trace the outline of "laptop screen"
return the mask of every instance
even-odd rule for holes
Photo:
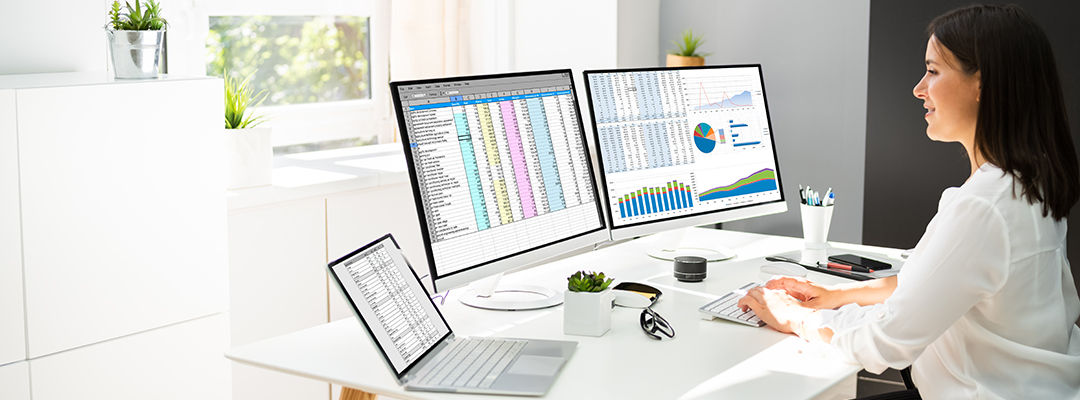
[[[406,261],[400,249],[389,234],[329,264],[330,269],[352,305],[398,377],[450,333],[450,328],[434,305],[419,279]]]

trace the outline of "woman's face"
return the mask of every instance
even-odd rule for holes
[[[913,89],[914,96],[922,100],[927,111],[925,117],[928,124],[926,133],[932,140],[946,142],[962,142],[967,146],[973,143],[978,110],[979,90],[979,72],[968,74],[962,71],[958,61],[948,49],[938,43],[935,37],[931,35],[926,48],[926,72],[919,83]]]

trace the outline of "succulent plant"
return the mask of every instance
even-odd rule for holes
[[[114,30],[163,30],[167,24],[166,20],[161,17],[161,11],[160,4],[155,0],[147,0],[144,7],[140,0],[135,0],[134,6],[125,1],[124,6],[127,12],[122,12],[122,8],[120,2],[114,0],[111,5],[108,14],[110,19],[109,26]]]
[[[613,278],[606,278],[603,273],[596,273],[592,272],[578,271],[568,277],[568,290],[575,292],[600,292],[606,289],[613,282]]]

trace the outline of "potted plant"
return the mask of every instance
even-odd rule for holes
[[[108,13],[110,20],[106,27],[107,40],[115,77],[119,79],[153,79],[159,77],[163,43],[167,22],[161,15],[161,9],[157,0],[147,0],[145,4],[135,0],[134,6],[126,1],[122,7],[119,1],[114,0]]]
[[[667,55],[666,63],[668,67],[691,66],[703,66],[705,61],[704,57],[708,55],[707,53],[698,53],[699,48],[704,43],[703,36],[694,36],[691,29],[683,33],[681,43],[677,41],[673,41],[677,48]]]
[[[605,277],[604,273],[598,273],[579,271],[568,277],[568,286],[564,301],[564,333],[569,335],[602,336],[610,329],[612,304],[614,297],[609,287],[613,279]]]
[[[271,183],[273,158],[270,128],[257,128],[264,120],[263,116],[255,116],[249,108],[258,106],[268,96],[265,90],[256,93],[249,85],[250,77],[241,80],[230,76],[227,69],[224,73],[225,103],[225,141],[226,155],[229,160],[229,182],[227,187],[231,189],[267,185]]]

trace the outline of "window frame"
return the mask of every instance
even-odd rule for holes
[[[389,96],[389,0],[308,0],[304,2],[281,0],[198,0],[194,3],[199,24],[205,27],[197,39],[189,42],[186,46],[200,46],[199,49],[187,49],[195,54],[205,54],[206,41],[209,31],[209,18],[220,16],[254,16],[258,15],[281,16],[338,15],[368,17],[369,63],[369,90],[370,98],[327,102],[257,107],[253,111],[266,117],[266,122],[260,126],[273,128],[272,143],[274,147],[352,138],[374,139],[375,144],[395,141]],[[205,59],[201,59],[200,64],[205,72]]]

